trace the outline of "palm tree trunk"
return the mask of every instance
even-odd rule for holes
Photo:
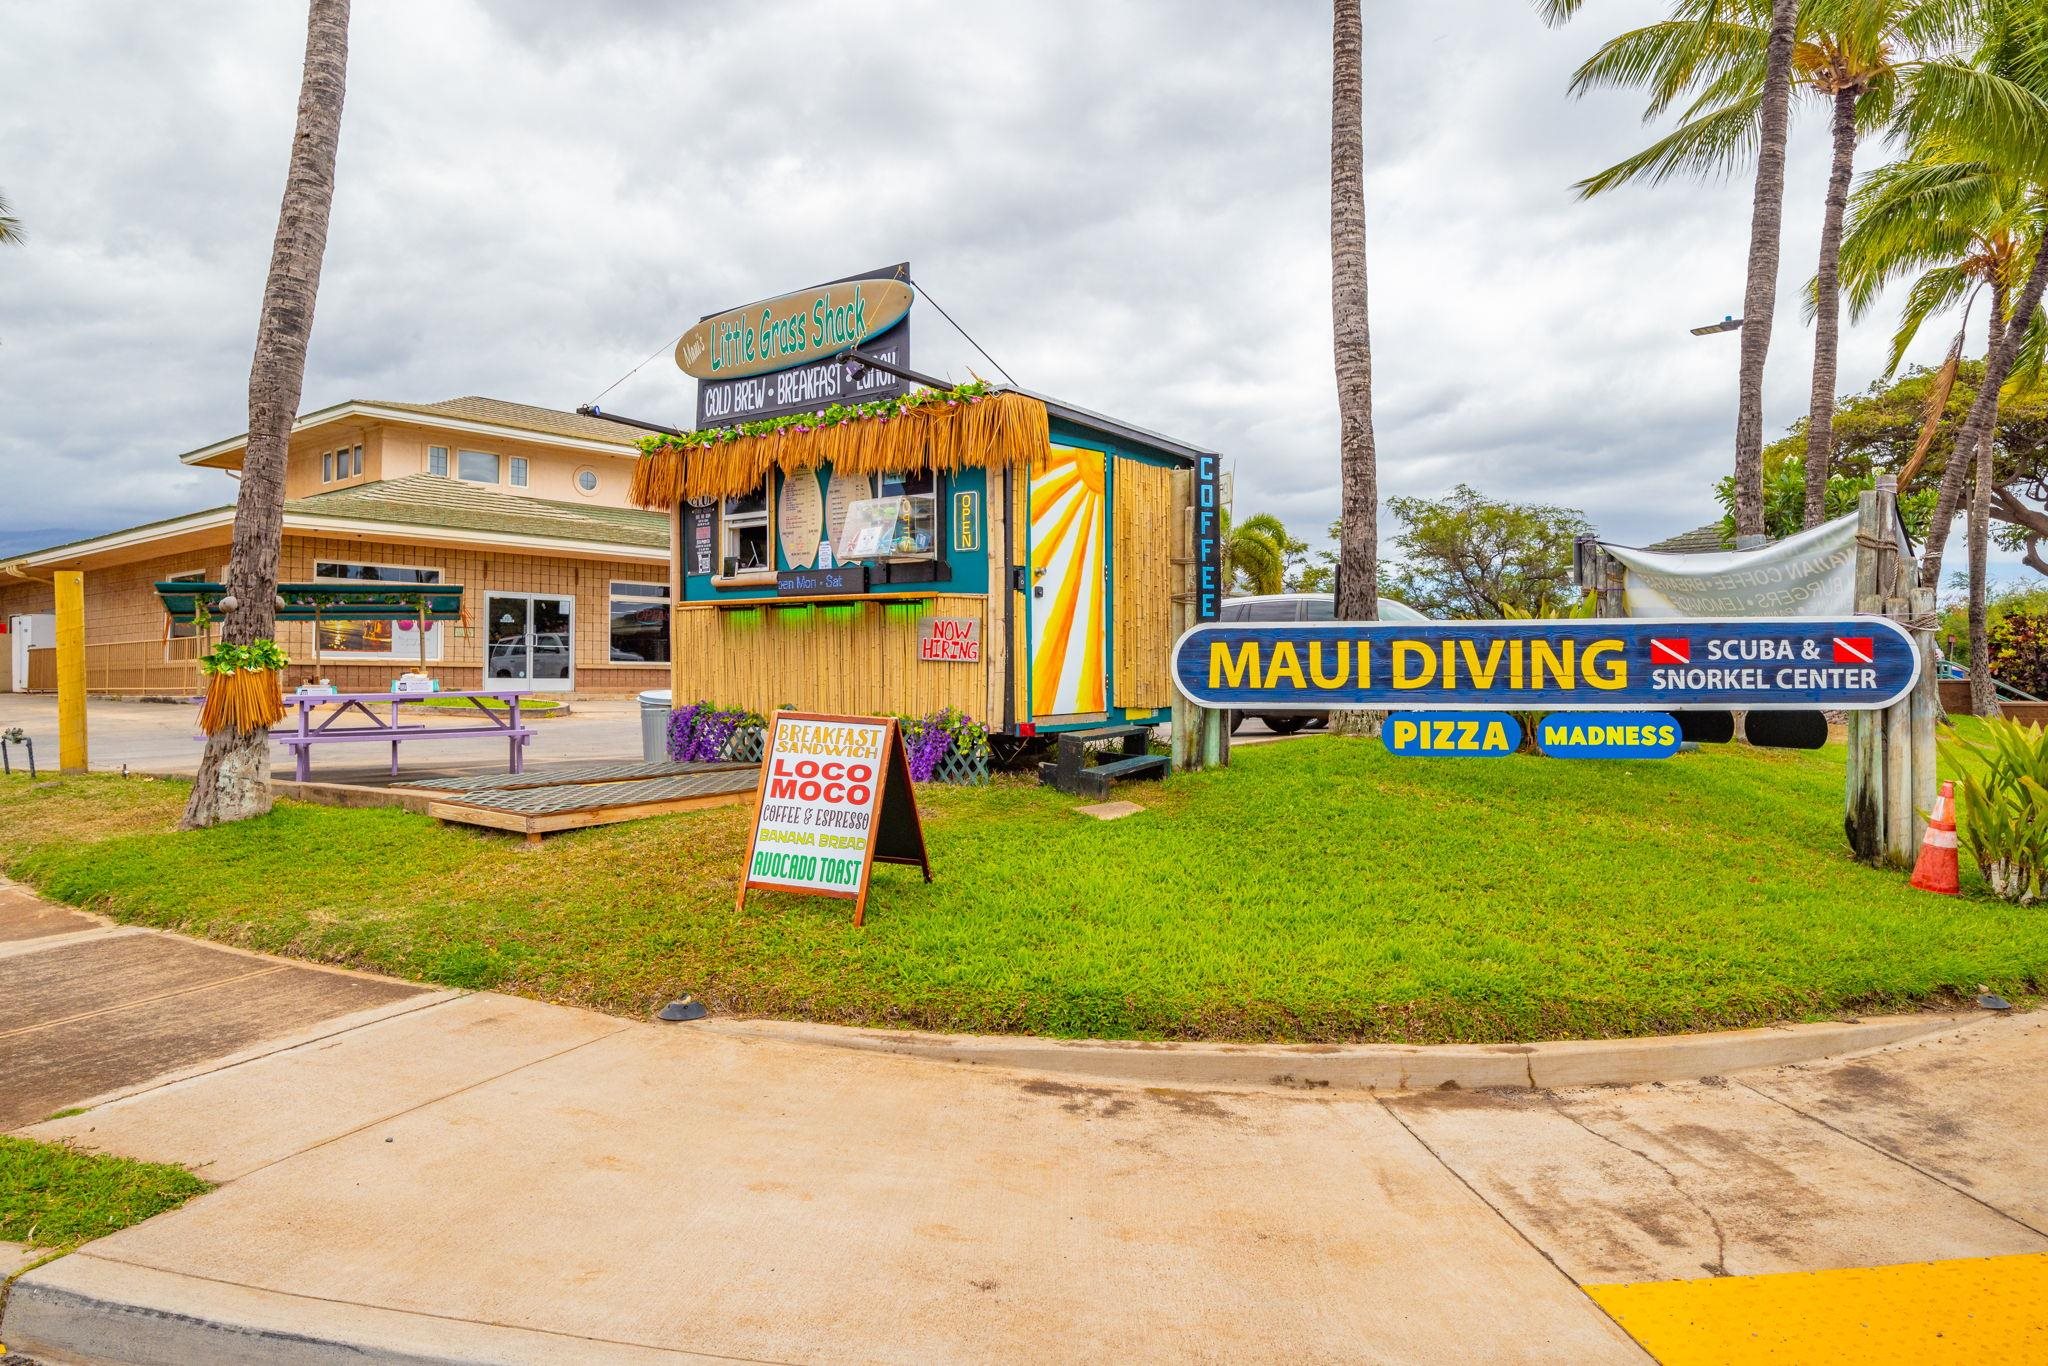
[[[1774,0],[1761,105],[1760,147],[1752,210],[1752,223],[1741,347],[1735,462],[1735,516],[1738,539],[1765,535],[1762,486],[1763,376],[1772,328],[1779,263],[1791,68],[1799,0]]]
[[[1969,566],[1969,581],[1967,613],[1971,712],[1981,717],[1998,715],[1996,692],[1990,669],[1988,639],[1988,543],[1997,404],[1994,391],[1992,423],[1975,449],[1967,527]],[[1994,282],[1987,350],[1999,350],[2004,328],[2005,290]]]
[[[1844,219],[1857,142],[1856,107],[1861,94],[1852,88],[1839,91],[1834,96],[1833,159],[1825,208],[1816,285],[1816,335],[1808,433],[1805,454],[1805,501],[1802,526],[1810,529],[1825,519],[1825,494],[1830,468],[1838,363],[1840,293],[1839,268]]]
[[[272,635],[280,558],[285,470],[290,430],[297,414],[329,220],[345,84],[350,0],[311,0],[295,133],[261,310],[248,390],[248,434],[225,587],[233,606],[225,612],[222,642],[243,645]],[[268,732],[229,728],[209,735],[182,824],[189,829],[263,814],[271,805]]]
[[[1368,282],[1363,184],[1362,111],[1362,29],[1359,0],[1334,0],[1331,171],[1331,231],[1334,362],[1340,418],[1341,527],[1336,617],[1346,620],[1370,620],[1377,616],[1377,481],[1371,393],[1372,363],[1368,319]],[[1332,715],[1330,729],[1336,733],[1369,734],[1377,730],[1377,713],[1339,712]]]
[[[1363,193],[1362,111],[1362,38],[1359,0],[1334,0],[1331,234],[1335,374],[1340,415],[1341,531],[1339,552],[1343,583],[1336,613],[1340,619],[1370,620],[1377,612],[1376,457],[1372,413],[1372,363],[1368,316],[1368,280]]]
[[[1962,477],[1971,462],[1967,454],[1993,435],[1999,391],[2010,373],[2020,341],[2026,331],[2048,283],[2048,234],[2043,235],[2028,279],[2014,308],[2005,318],[1999,345],[1989,348],[1982,382],[1955,440],[1948,470],[1944,472],[1921,560],[1920,586],[1938,589],[1945,545],[1962,488]]]

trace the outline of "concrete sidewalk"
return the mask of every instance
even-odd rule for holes
[[[88,699],[88,752],[91,771],[188,775],[196,773],[204,742],[197,729],[197,706],[93,697]],[[629,699],[578,699],[570,715],[536,720],[526,756],[529,766],[602,759],[638,759],[641,753],[638,703]],[[409,745],[401,749],[401,779],[504,771],[506,761],[505,742],[485,734],[480,740]],[[54,771],[59,761],[55,695],[0,692],[0,731],[18,725],[33,739],[38,766]],[[390,782],[388,745],[330,746],[313,754],[313,776],[317,781],[358,784]],[[274,776],[291,779],[294,761],[282,745],[271,745]],[[25,762],[22,751],[9,755],[16,765]]]
[[[1366,1093],[1102,1084],[682,1025],[638,1023],[498,995],[417,994],[378,1017],[327,1025],[22,1132],[196,1168],[221,1189],[23,1276],[8,1299],[0,1340],[35,1357],[151,1362],[1268,1360],[1642,1362],[1648,1358],[1602,1303],[1673,1361],[1693,1359],[1656,1336],[1672,1315],[1625,1292],[1759,1287],[1770,1296],[1788,1271],[1804,1308],[1778,1316],[1791,1334],[1845,1269],[1930,1261],[1992,1280],[2048,1263],[2048,1030],[2039,1018],[1990,1019],[1861,1058],[1671,1084],[1558,1091]],[[1980,1350],[1953,1294],[1927,1311],[1949,1348]],[[2018,1361],[2048,1333],[2040,1305],[1988,1354]],[[38,957],[91,947],[53,936]],[[1746,1333],[1778,1320],[1751,1312]]]

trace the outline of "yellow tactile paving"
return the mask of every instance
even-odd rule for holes
[[[1664,1366],[1706,1366],[1710,1363],[1798,1363],[1803,1366],[1849,1363],[1863,1366],[1950,1361],[2048,1362],[2048,1253],[1796,1273],[1586,1286],[1586,1292]]]

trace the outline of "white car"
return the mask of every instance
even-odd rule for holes
[[[1288,622],[1336,620],[1334,594],[1287,593],[1227,598],[1218,616],[1221,622]],[[1328,722],[1328,712],[1281,712],[1233,711],[1232,716],[1233,733],[1247,716],[1261,720],[1271,731],[1284,735],[1293,733],[1312,723],[1322,725]],[[1394,599],[1383,596],[1378,599],[1379,621],[1429,621],[1424,614]]]

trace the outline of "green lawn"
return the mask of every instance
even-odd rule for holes
[[[852,929],[845,902],[761,893],[732,909],[748,814],[737,807],[552,837],[540,848],[394,811],[283,805],[266,819],[194,834],[173,834],[181,785],[108,779],[0,786],[0,826],[16,828],[0,859],[54,898],[227,942],[461,986],[490,987],[638,1016],[689,990],[717,1010],[859,1024],[1131,1038],[1486,1041],[1629,1034],[1813,1018],[1950,1001],[1982,984],[2024,999],[2048,982],[2048,911],[1990,900],[1967,865],[1963,898],[1938,898],[1847,859],[1841,833],[1842,749],[1790,754],[1725,746],[1654,763],[1392,758],[1375,742],[1318,739],[1239,749],[1233,768],[1134,791],[1146,813],[1104,824],[1073,814],[1074,800],[1016,779],[979,789],[922,789],[937,883],[900,868],[879,867],[865,930]]]
[[[61,1253],[171,1209],[213,1186],[180,1167],[81,1152],[65,1146],[0,1135],[0,1239]]]

